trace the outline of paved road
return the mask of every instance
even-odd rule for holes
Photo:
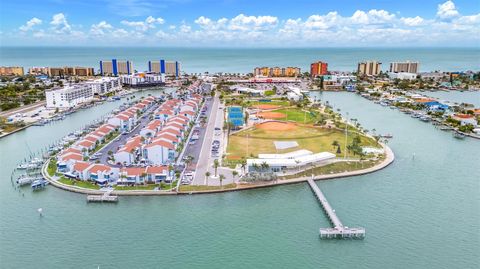
[[[3,117],[8,117],[15,114],[20,113],[24,113],[38,108],[46,105],[46,101],[41,101],[32,104],[20,107],[15,109],[2,112],[0,112],[0,116]]]
[[[218,175],[222,174],[226,177],[223,181],[223,184],[228,184],[233,182],[233,179],[231,170],[227,168],[217,168],[217,177],[215,177],[215,170],[213,167],[213,163],[215,159],[220,159],[226,146],[223,142],[226,142],[225,136],[227,135],[223,132],[224,116],[223,104],[221,106],[218,96],[215,96],[210,116],[206,127],[204,140],[201,147],[200,156],[197,163],[195,176],[192,185],[205,185],[206,183],[205,173],[209,171],[211,175],[208,181],[208,185],[221,185],[218,179]],[[214,158],[211,154],[212,142],[215,140],[220,140],[220,145],[219,156]],[[215,135],[215,127],[222,129],[220,135]]]
[[[149,116],[153,113],[154,110],[158,108],[158,105],[153,105],[152,107],[145,111],[141,118],[140,119],[139,124],[129,133],[125,135],[120,135],[119,137],[119,141],[114,141],[102,149],[103,150],[97,151],[102,154],[101,155],[99,159],[100,163],[107,164],[108,157],[108,152],[111,151],[114,153],[121,147],[123,146],[128,139],[138,134],[143,127],[150,122]],[[122,166],[112,165],[116,167],[120,167]]]
[[[199,134],[199,138],[194,145],[187,144],[184,156],[192,156],[193,158],[193,162],[187,168],[187,170],[192,170],[192,168],[195,168],[197,162],[198,162],[200,158],[200,154],[204,140],[205,140],[206,132],[207,128],[203,127],[199,127],[201,128],[197,128],[200,130]],[[204,101],[206,106],[207,106],[207,109],[205,114],[208,122],[212,114],[212,111],[213,99],[212,99]]]

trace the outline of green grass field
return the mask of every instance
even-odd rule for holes
[[[214,186],[196,185],[182,185],[179,187],[179,191],[185,192],[194,191],[206,191],[215,190],[228,189],[232,189],[236,187],[236,184],[234,183],[230,183],[232,184],[227,184],[223,185],[223,187],[218,186]]]
[[[227,159],[233,160],[237,160],[242,157],[248,157],[252,156],[257,157],[259,153],[284,153],[302,149],[306,149],[315,153],[328,151],[336,154],[337,148],[332,146],[332,142],[336,140],[340,145],[342,152],[339,156],[343,156],[343,152],[345,145],[345,136],[344,132],[338,130],[313,127],[309,126],[297,126],[296,130],[282,131],[267,130],[256,128],[250,129],[230,136],[227,148]],[[296,141],[299,145],[298,147],[281,150],[275,150],[274,141]],[[361,138],[361,146],[380,147],[373,139],[363,136]],[[348,137],[348,145],[353,141],[353,135]],[[247,143],[247,134],[249,138]]]
[[[285,119],[281,120],[294,121],[300,123],[307,124],[311,124],[315,122],[316,118],[316,117],[309,112],[305,112],[298,108],[294,107],[290,108],[285,108],[271,111],[273,112],[277,112],[282,113],[286,115]]]

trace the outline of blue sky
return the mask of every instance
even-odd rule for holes
[[[335,0],[276,0],[222,0],[99,0],[95,1],[85,0],[23,0],[21,1],[1,1],[0,6],[0,37],[1,45],[48,45],[107,46],[111,45],[184,46],[199,47],[203,46],[272,47],[393,46],[480,46],[480,1],[474,0]]]

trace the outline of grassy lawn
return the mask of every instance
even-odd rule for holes
[[[345,145],[345,132],[334,129],[330,129],[308,126],[297,126],[296,130],[282,131],[267,130],[255,128],[244,131],[230,136],[228,141],[227,152],[227,160],[234,162],[242,157],[250,157],[252,154],[255,158],[260,153],[284,153],[302,149],[306,149],[315,153],[328,151],[336,154],[336,147],[332,147],[332,142],[336,140],[340,145],[342,153],[337,156],[343,156],[343,152]],[[298,147],[281,150],[275,150],[274,141],[296,141],[299,145]],[[379,147],[373,139],[361,135],[361,146]],[[348,137],[348,144],[352,143],[353,134]],[[247,146],[247,133],[249,136]],[[248,156],[247,155],[248,148]]]
[[[339,173],[347,171],[353,171],[372,167],[384,159],[381,159],[377,161],[362,161],[361,163],[355,162],[339,162],[320,167],[313,168],[313,175],[323,175]],[[296,174],[283,177],[279,177],[282,179],[290,179],[294,178],[307,176],[311,176],[312,172],[311,168]]]
[[[251,106],[258,105],[263,105],[261,104],[268,105],[274,105],[283,106],[285,107],[290,105],[289,101],[285,100],[280,100],[272,99],[271,102],[261,102],[253,100],[250,100],[250,104]],[[267,97],[263,99],[270,99]]]
[[[115,186],[114,190],[152,190],[160,186],[158,185],[160,184],[148,184],[150,185],[146,185],[128,186]]]
[[[277,112],[282,113],[286,115],[286,118],[282,120],[294,121],[300,123],[310,124],[315,122],[316,117],[311,114],[310,112],[306,112],[306,113],[300,109],[295,107],[296,108],[288,108],[280,109],[272,111],[273,112]]]
[[[89,189],[93,189],[97,190],[100,189],[100,186],[94,184],[94,183],[87,181],[77,180],[65,178],[63,175],[58,181],[65,184],[69,185],[76,186]]]
[[[236,183],[233,183],[229,184],[223,185],[223,187],[217,186],[195,185],[182,185],[179,187],[179,191],[185,192],[194,191],[202,191],[215,190],[228,189],[232,189],[236,187]]]
[[[47,172],[49,176],[54,176],[56,172],[57,168],[57,163],[56,159],[52,158],[49,163],[47,168]]]

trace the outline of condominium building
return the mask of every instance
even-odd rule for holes
[[[328,63],[320,61],[319,61],[311,64],[310,69],[310,73],[311,77],[315,77],[320,76],[327,75],[328,71]]]
[[[67,66],[63,67],[33,67],[29,68],[29,74],[36,75],[48,75],[49,77],[64,76],[94,76],[94,68],[90,67],[80,67]]]
[[[363,75],[374,76],[378,75],[381,71],[381,63],[376,61],[364,61],[366,62],[362,62],[358,63],[358,68],[357,70],[359,75]]]
[[[177,77],[180,75],[181,71],[181,64],[177,61],[156,60],[152,61],[148,61],[148,71],[152,73],[163,74],[167,75],[168,76],[173,76]]]
[[[135,87],[136,86],[147,86],[160,85],[164,83],[165,81],[165,74],[149,73],[135,73],[137,74],[128,75],[124,75],[120,76],[121,82],[123,84]]]
[[[85,83],[80,84],[70,85],[60,88],[54,88],[45,92],[46,96],[46,108],[68,108],[73,107],[81,103],[86,102],[92,100],[94,94],[91,86]]]
[[[0,75],[5,76],[22,76],[24,75],[24,71],[23,67],[13,67],[1,66],[0,69]]]
[[[89,85],[92,89],[94,94],[105,94],[110,92],[117,91],[122,89],[122,86],[120,77],[101,77],[103,78],[87,81],[86,84]]]
[[[300,75],[301,73],[300,68],[296,67],[284,67],[286,68],[280,67],[256,67],[254,70],[254,74],[255,76],[274,77],[295,77]]]
[[[390,63],[390,72],[397,73],[418,73],[419,67],[419,62],[413,62],[407,61],[405,62],[394,62]]]
[[[122,60],[112,59],[113,60],[100,61],[100,72],[102,76],[116,76],[126,74],[130,74],[134,72],[133,65],[131,61],[126,60]]]

